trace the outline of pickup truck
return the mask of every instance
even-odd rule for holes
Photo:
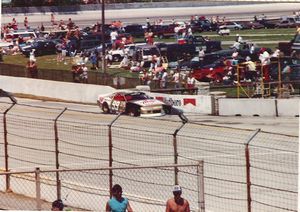
[[[193,36],[189,38],[184,38],[182,43],[182,39],[180,42],[180,43],[185,44],[192,44],[196,46],[196,51],[199,51],[201,47],[203,49],[204,49],[206,53],[211,53],[209,52],[217,51],[222,49],[221,46],[221,41],[216,41],[206,40],[201,36]]]
[[[279,41],[278,46],[280,50],[280,51],[284,53],[284,55],[289,56],[291,56],[292,52],[294,55],[292,56],[295,56],[300,57],[300,32],[296,32],[296,33],[293,39],[289,42],[280,42]]]

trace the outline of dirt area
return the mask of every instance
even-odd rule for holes
[[[37,204],[35,199],[30,197],[27,197],[23,195],[16,194],[12,192],[0,192],[0,210],[27,210],[32,211],[37,210]],[[42,200],[41,209],[42,210],[46,211],[50,211],[51,209],[51,202],[49,202]],[[86,209],[76,208],[65,206],[65,210],[76,211],[87,211]]]

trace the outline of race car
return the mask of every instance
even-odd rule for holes
[[[99,95],[97,102],[99,106],[105,114],[106,113],[117,114],[121,113],[133,116],[149,117],[152,116],[160,116],[166,114],[171,114],[174,110],[171,105],[166,104],[159,100],[150,97],[142,92],[135,92],[137,91],[132,92],[116,92],[112,94],[103,96]]]

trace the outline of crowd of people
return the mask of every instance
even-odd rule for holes
[[[256,47],[254,43],[247,43],[238,33],[235,40],[231,48],[235,50],[232,54],[230,58],[224,58],[224,72],[222,77],[215,78],[213,73],[208,74],[207,78],[211,77],[213,82],[228,84],[233,84],[237,79],[237,74],[236,65],[241,62],[239,53],[246,45],[251,55],[242,59],[245,69],[239,77],[239,80],[255,82],[261,79],[267,81],[271,81],[270,68],[271,58],[278,58],[281,53],[277,48],[272,54],[263,47],[259,52],[254,53]],[[66,30],[67,32],[56,46],[57,62],[67,64],[66,56],[70,55],[72,66],[71,70],[74,82],[79,82],[88,83],[88,73],[89,69],[97,71],[102,60],[102,53],[95,51],[86,56],[83,52],[77,52],[79,43],[82,33],[78,27],[70,17],[66,23],[62,20],[57,21],[53,13],[50,17],[50,22],[53,28],[59,30]],[[165,56],[152,55],[152,60],[150,63],[150,67],[144,66],[143,61],[135,61],[126,52],[118,67],[139,73],[139,78],[142,85],[150,85],[154,88],[194,88],[196,81],[192,71],[183,71],[178,68],[169,70],[168,63]],[[112,21],[110,28],[110,35],[111,47],[107,47],[105,57],[105,64],[109,67],[113,64],[114,59],[110,52],[110,49],[125,49],[125,45],[133,42],[132,38],[122,37],[120,40],[119,35],[123,26],[122,21]],[[152,23],[148,17],[146,20],[146,27],[144,37],[145,43],[152,45],[154,44],[154,34],[151,29],[152,24],[164,25],[164,20],[160,19],[156,20]],[[193,37],[193,33],[191,27],[179,25],[174,30],[177,39]],[[36,59],[30,57],[26,67],[28,77],[37,78],[38,72]],[[3,26],[3,33],[8,35],[11,30],[19,29],[19,25],[14,17],[11,22]],[[197,56],[201,67],[204,62],[205,54],[204,48],[200,48]],[[226,17],[213,16],[210,21],[213,23],[221,23],[225,21]],[[90,29],[96,33],[102,32],[101,26],[98,22]],[[258,68],[251,54],[257,54],[262,68]],[[28,17],[24,17],[23,28],[30,29],[30,25]],[[20,35],[16,41],[16,46],[26,42]],[[191,22],[205,19],[205,17],[191,16]],[[38,30],[45,31],[43,23]],[[290,75],[291,71],[282,73],[286,75]],[[178,63],[185,58],[178,58]],[[51,37],[51,33],[45,35]],[[88,62],[92,66],[87,66]]]

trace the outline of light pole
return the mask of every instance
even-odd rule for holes
[[[99,0],[103,2],[101,2],[102,10],[102,17],[100,18],[102,18],[101,22],[102,20],[101,27],[101,32],[102,34],[101,33],[102,45],[102,64],[101,62],[102,66],[101,67],[105,75],[106,75],[106,70],[105,53],[105,49],[106,51],[105,44],[105,0]],[[105,85],[106,83],[106,79],[105,80]],[[104,77],[106,78],[106,76]]]

